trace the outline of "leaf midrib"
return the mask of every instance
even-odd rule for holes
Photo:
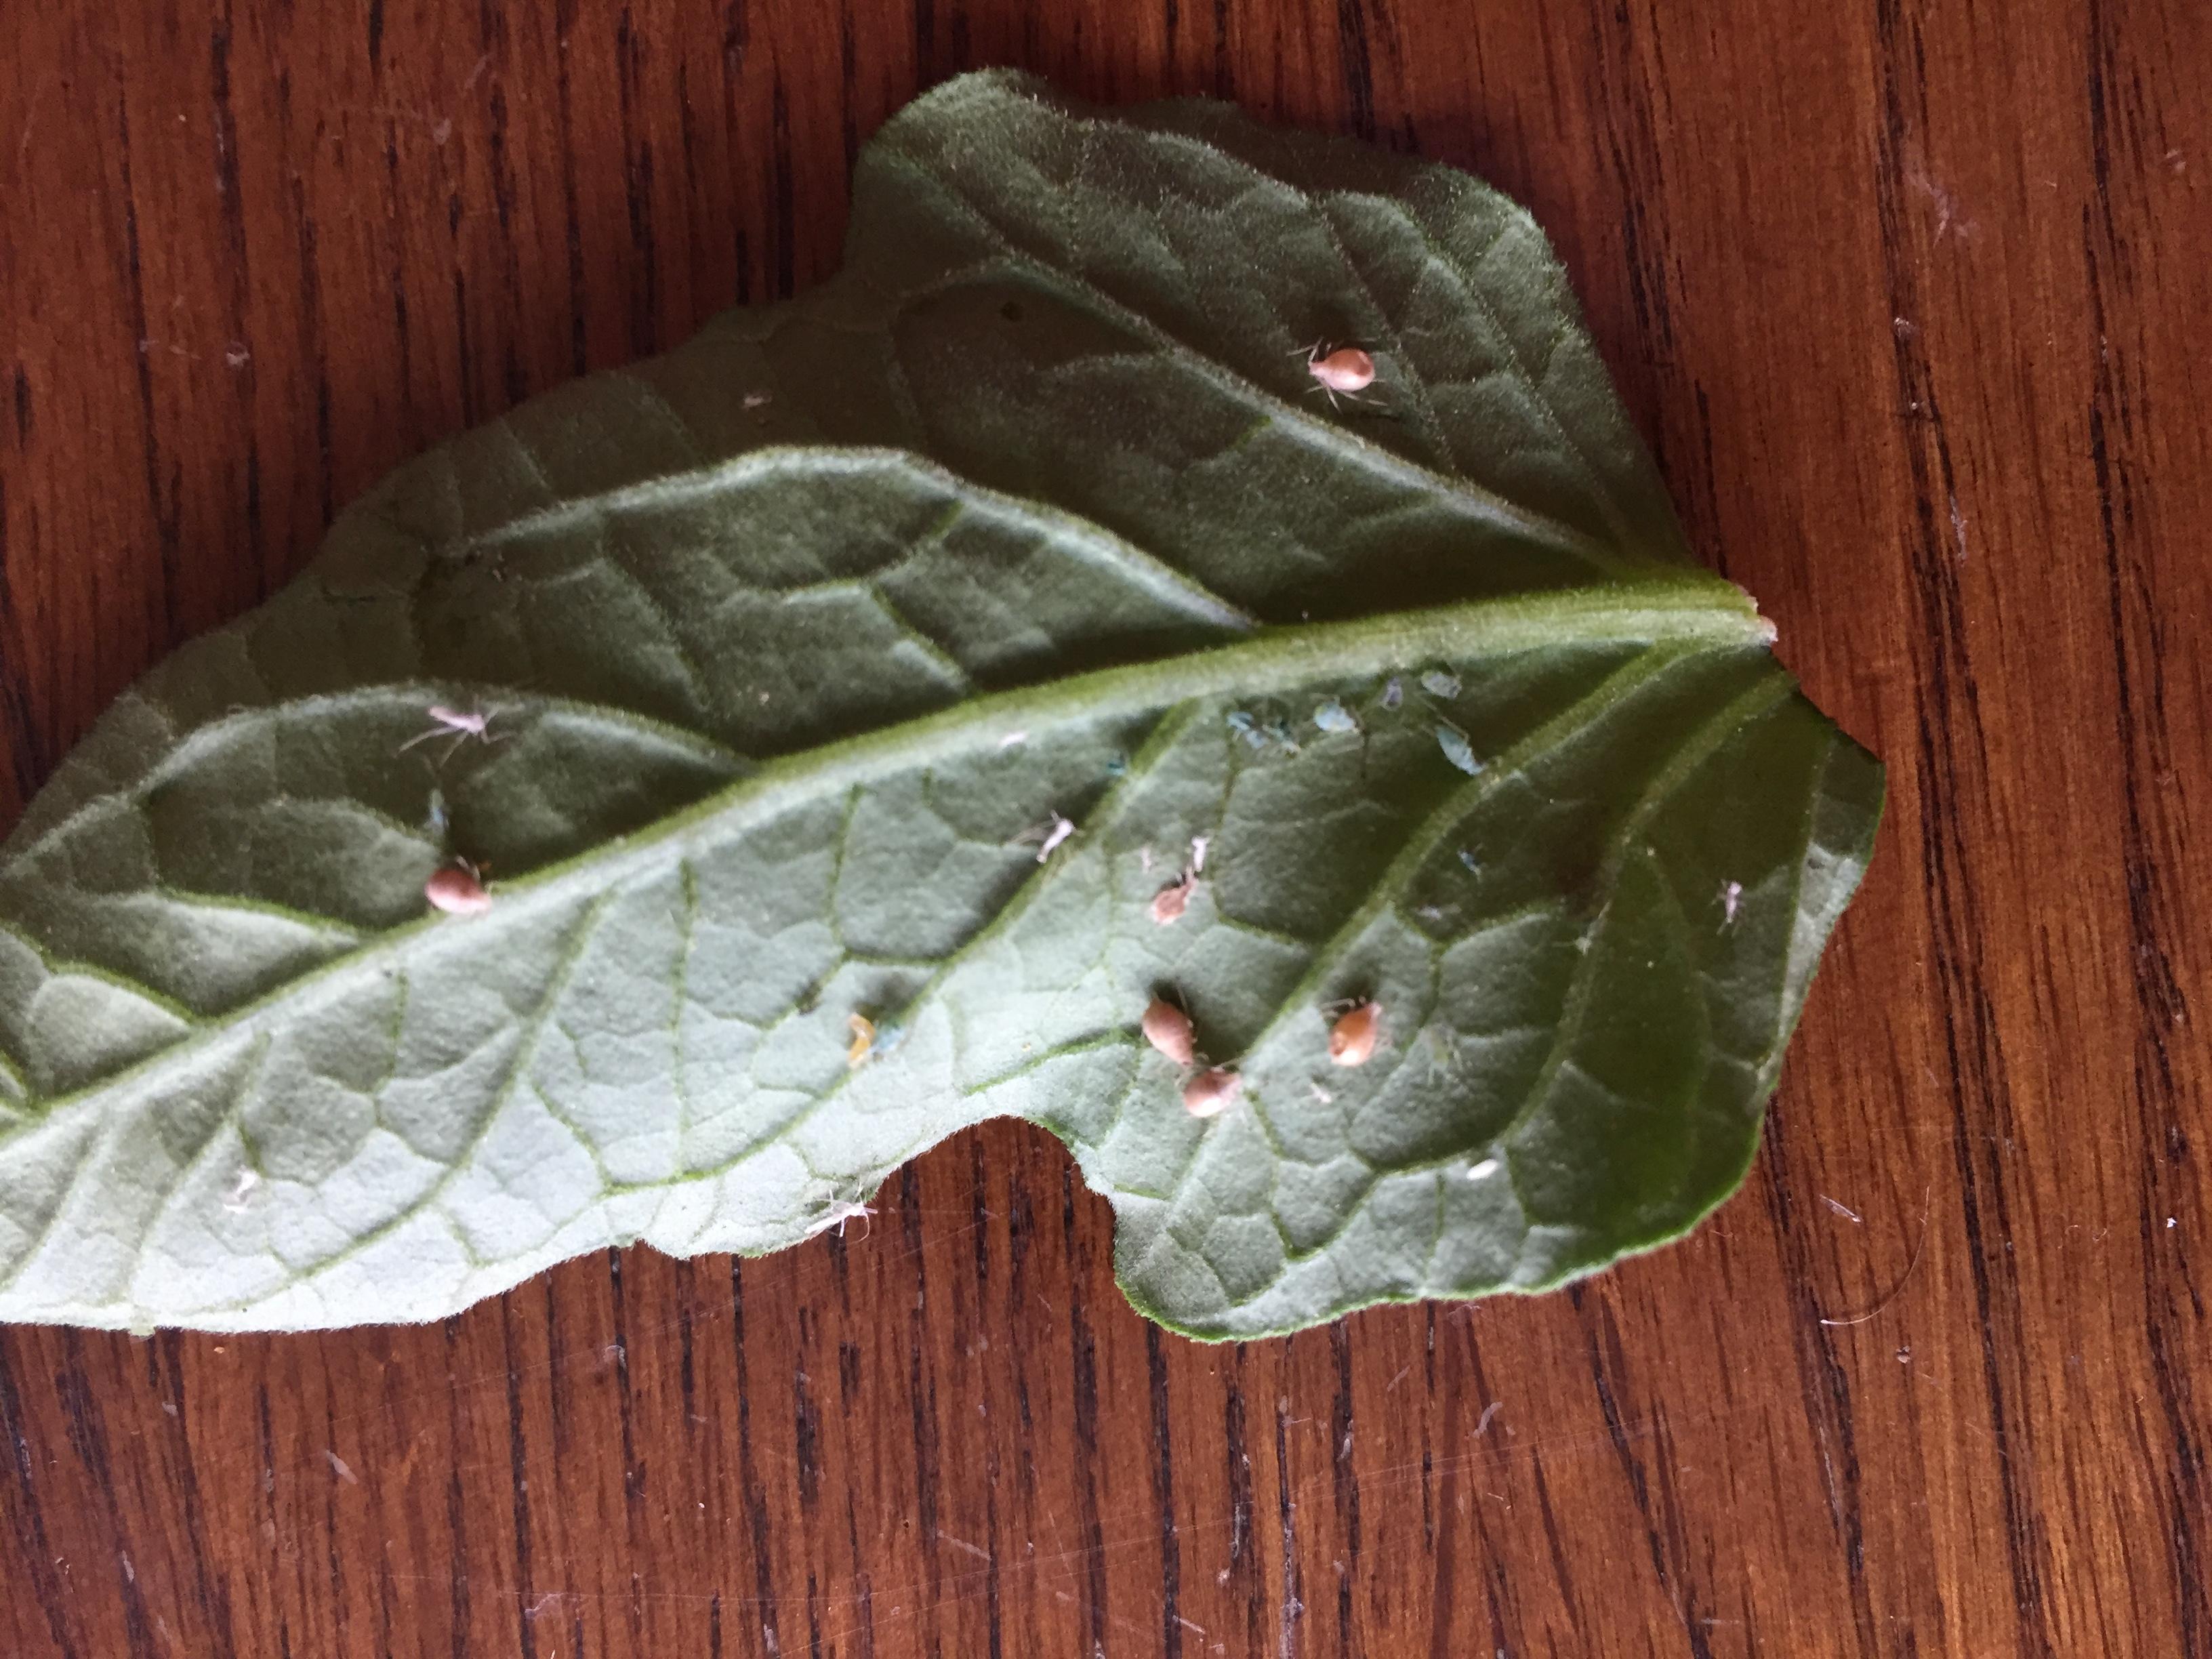
[[[1324,678],[1381,673],[1437,657],[1463,662],[1550,647],[1675,641],[1722,648],[1769,645],[1772,630],[1742,590],[1706,571],[1690,568],[1638,582],[1474,601],[1342,622],[1269,629],[1247,639],[1009,691],[975,696],[935,713],[778,758],[722,789],[649,825],[493,888],[498,904],[488,918],[459,921],[434,915],[385,933],[225,1015],[195,1022],[193,1033],[115,1074],[60,1096],[27,1098],[24,1129],[156,1078],[226,1042],[273,1029],[320,994],[340,995],[362,971],[374,971],[424,940],[463,949],[471,929],[527,920],[569,902],[678,864],[717,838],[779,816],[805,799],[999,744],[1002,739],[1067,720],[1133,714],[1211,696],[1266,696]]]

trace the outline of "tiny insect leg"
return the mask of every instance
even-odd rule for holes
[[[1317,380],[1315,385],[1308,388],[1307,395],[1320,394],[1327,398],[1332,409],[1337,409],[1346,403],[1360,407],[1376,407],[1376,400],[1349,392],[1341,392]]]

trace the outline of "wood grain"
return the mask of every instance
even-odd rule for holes
[[[0,824],[112,696],[168,648],[268,593],[310,550],[333,509],[403,457],[573,374],[676,343],[717,308],[804,286],[834,266],[857,143],[918,88],[968,65],[1014,62],[1108,99],[1194,91],[1473,166],[1531,204],[1555,237],[1704,554],[1758,593],[1814,696],[1890,762],[1893,803],[1875,870],[1817,988],[1747,1189],[1692,1241],[1555,1297],[1370,1312],[1287,1340],[1209,1349],[1147,1328],[1112,1288],[1109,1217],[1042,1135],[1001,1124],[959,1138],[899,1177],[873,1229],[748,1264],[628,1254],[581,1261],[440,1327],[266,1340],[0,1331],[0,1653],[82,1656],[1301,1656],[2212,1655],[2204,979],[2212,935],[2206,711],[2212,472],[2202,354],[2212,298],[2212,15],[2193,0],[1448,3],[1446,0],[146,0],[118,7],[26,0],[0,20]]]

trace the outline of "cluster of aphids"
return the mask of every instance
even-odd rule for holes
[[[1241,1097],[1243,1080],[1233,1067],[1206,1065],[1196,1053],[1193,1024],[1186,1011],[1164,997],[1156,996],[1143,1014],[1139,1028],[1152,1047],[1188,1073],[1182,1090],[1183,1104],[1192,1115],[1205,1118],[1218,1115]],[[1350,1068],[1366,1064],[1383,1035],[1382,1008],[1372,1000],[1360,999],[1327,1009],[1333,1020],[1328,1043],[1332,1060]],[[1297,725],[1271,707],[1231,709],[1224,722],[1238,739],[1255,751],[1300,752]],[[1485,771],[1465,731],[1438,713],[1435,730],[1438,748],[1454,767],[1474,776]],[[1195,884],[1196,870],[1188,867],[1152,900],[1152,920],[1164,925],[1182,916]],[[1310,715],[1312,726],[1326,735],[1357,734],[1364,730],[1360,718],[1334,696],[1316,704]],[[1461,696],[1462,683],[1448,669],[1436,666],[1419,674],[1417,684],[1433,706],[1450,703]],[[1395,711],[1407,704],[1404,682],[1394,676],[1384,685],[1379,701],[1383,711]],[[1480,873],[1473,854],[1463,848],[1460,856],[1471,872]],[[1194,843],[1197,866],[1202,867],[1204,841]]]
[[[1205,1064],[1196,1049],[1194,1028],[1188,1012],[1164,997],[1156,995],[1143,1013],[1139,1027],[1152,1047],[1188,1073],[1182,1092],[1182,1103],[1192,1117],[1208,1118],[1219,1115],[1240,1099],[1244,1084],[1235,1067]],[[1377,1002],[1365,999],[1338,1008],[1328,1036],[1328,1051],[1333,1062],[1346,1068],[1363,1066],[1370,1059],[1382,1036],[1382,1009]]]
[[[1173,1004],[1157,997],[1142,1017],[1142,1031],[1154,1048],[1191,1073],[1182,1088],[1183,1104],[1196,1117],[1212,1117],[1227,1109],[1241,1093],[1241,1078],[1231,1067],[1200,1065],[1189,1016]],[[1377,377],[1373,356],[1356,346],[1316,343],[1300,351],[1317,390],[1334,405],[1341,399],[1359,404]],[[475,915],[489,909],[492,901],[477,866],[458,855],[434,872],[424,885],[426,901],[449,915]],[[1328,1050],[1334,1063],[1348,1067],[1363,1065],[1371,1057],[1382,1032],[1381,1009],[1373,1001],[1341,1006],[1331,1029]],[[450,738],[447,757],[467,741],[499,742],[488,730],[493,712],[432,704],[427,711],[432,725],[402,750],[441,737]],[[1299,744],[1290,722],[1272,711],[1257,714],[1240,709],[1228,714],[1228,725],[1250,748],[1297,752]],[[1151,918],[1157,925],[1171,925],[1184,914],[1203,868],[1207,838],[1194,839],[1190,862],[1150,903]],[[855,1013],[847,1061],[854,1069],[888,1053],[903,1034],[896,1025],[881,1026]],[[1359,719],[1333,697],[1312,711],[1313,725],[1326,735],[1358,732]],[[1463,733],[1446,720],[1438,726],[1438,743],[1453,763],[1471,774],[1481,770]],[[1073,832],[1074,824],[1056,814],[1036,855],[1041,864]],[[1460,684],[1446,672],[1437,669],[1421,676],[1424,689],[1446,700],[1457,696]],[[1384,690],[1383,708],[1395,710],[1401,702],[1401,684],[1394,678]]]
[[[1164,996],[1155,995],[1140,1018],[1140,1030],[1151,1046],[1186,1073],[1182,1092],[1182,1104],[1193,1117],[1209,1118],[1220,1115],[1240,1098],[1244,1084],[1235,1067],[1208,1064],[1196,1049],[1194,1024],[1185,1010]],[[1329,1039],[1330,1056],[1339,1066],[1363,1066],[1372,1055],[1381,1035],[1381,1009],[1374,1001],[1364,1000],[1339,1006]],[[1184,915],[1204,869],[1210,838],[1200,836],[1192,841],[1190,860],[1173,879],[1157,891],[1150,904],[1151,919],[1157,926],[1172,926]],[[1333,725],[1317,711],[1316,722],[1326,731],[1356,730],[1357,723],[1332,699],[1321,706],[1342,714],[1345,724]],[[1268,728],[1249,721],[1241,726],[1233,713],[1229,723],[1241,732],[1264,732]]]
[[[1472,776],[1485,771],[1485,763],[1475,754],[1469,734],[1442,713],[1439,707],[1456,700],[1462,688],[1458,677],[1444,668],[1432,668],[1419,676],[1419,688],[1428,695],[1435,720],[1434,733],[1439,750],[1455,767]],[[1261,755],[1276,751],[1293,755],[1302,752],[1300,726],[1273,704],[1232,709],[1224,717],[1230,732],[1246,747]],[[1315,706],[1310,716],[1312,726],[1325,735],[1356,734],[1364,731],[1360,717],[1333,696]],[[1402,680],[1393,676],[1385,684],[1379,702],[1383,711],[1395,712],[1406,703]]]

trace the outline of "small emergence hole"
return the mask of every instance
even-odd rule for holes
[[[1009,300],[1001,306],[1000,313],[1003,319],[1009,323],[1018,323],[1022,321],[1024,314],[1024,308],[1018,301]]]

